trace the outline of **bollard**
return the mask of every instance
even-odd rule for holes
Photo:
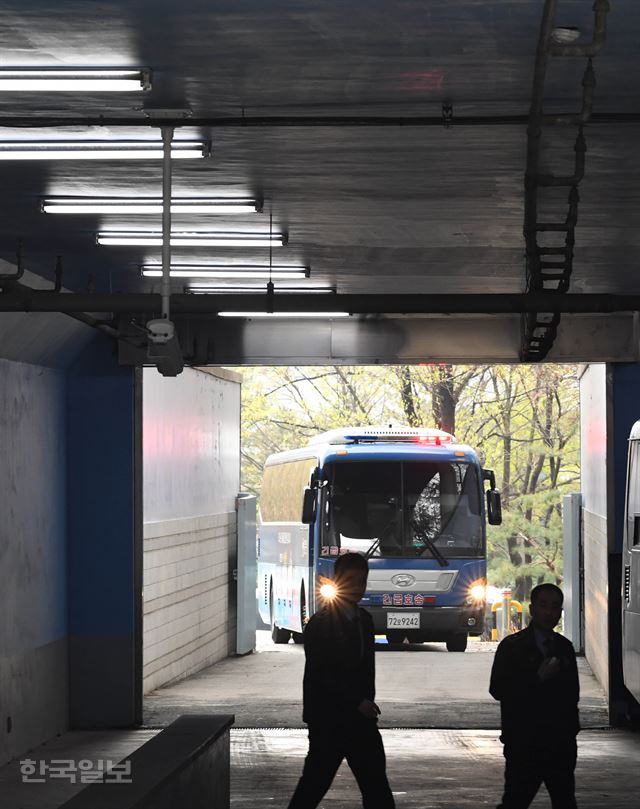
[[[501,618],[501,627],[500,638],[501,640],[509,634],[509,630],[511,606],[511,599],[512,593],[511,588],[503,588],[503,594]]]
[[[513,631],[520,631],[523,627],[523,608],[522,604],[515,599],[511,601],[511,606],[513,610],[514,607],[516,611],[517,623],[513,629]]]
[[[523,628],[523,605],[518,601],[511,598],[511,590],[507,587],[503,592],[503,600],[495,602],[491,607],[492,615],[492,619],[491,638],[493,641],[502,639],[513,632],[518,631]],[[511,613],[515,609],[516,617],[516,623],[512,622],[512,617]]]
[[[497,611],[502,608],[501,602],[495,601],[491,608],[492,616],[491,640],[496,641],[499,639],[498,634],[498,626]]]

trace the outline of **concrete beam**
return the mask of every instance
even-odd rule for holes
[[[273,299],[273,312],[318,311],[338,311],[364,315],[383,314],[492,314],[559,313],[587,314],[640,311],[640,295],[531,293],[515,294],[363,294],[309,295],[304,293],[280,295],[276,294]],[[0,312],[78,312],[157,313],[161,308],[160,294],[147,293],[85,294],[30,290],[22,289],[15,291],[7,291],[0,294]],[[225,310],[265,313],[267,301],[266,294],[230,294],[212,295],[175,294],[170,297],[172,314],[213,314]]]
[[[194,365],[245,365],[333,364],[337,365],[438,362],[465,363],[515,363],[520,361],[520,319],[518,315],[481,317],[381,318],[324,321],[302,320],[236,320],[197,316],[176,318],[181,345],[188,363]],[[614,315],[565,315],[562,319],[555,344],[548,357],[549,362],[633,362],[639,359],[634,314]],[[126,364],[143,364],[147,362],[144,353],[120,342],[120,362]]]

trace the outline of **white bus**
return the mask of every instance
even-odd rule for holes
[[[636,700],[640,701],[640,420],[633,425],[630,433],[628,454],[624,538],[622,554],[622,650],[624,683]]]

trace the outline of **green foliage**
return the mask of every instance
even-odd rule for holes
[[[455,366],[442,364],[423,366],[357,366],[243,368],[242,488],[259,496],[262,468],[268,454],[302,445],[313,435],[338,426],[392,423],[441,427],[455,432],[458,441],[472,445],[479,453],[484,466],[494,469],[503,497],[503,525],[488,528],[489,582],[497,586],[513,586],[515,599],[526,601],[532,586],[544,580],[562,582],[562,495],[579,489],[579,395],[574,366],[558,365],[498,366]]]

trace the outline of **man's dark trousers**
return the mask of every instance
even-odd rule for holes
[[[313,723],[309,725],[309,751],[305,761],[303,773],[289,805],[289,809],[315,809],[328,790],[341,763],[345,757],[355,777],[362,794],[364,809],[393,809],[394,802],[385,772],[385,755],[381,737],[375,720],[356,717],[324,723]]]
[[[527,809],[532,802],[541,784],[544,783],[549,793],[552,809],[576,809],[574,771],[576,763],[576,743],[573,739],[565,742],[534,745],[510,743],[505,744],[504,753],[506,761],[505,774],[505,785],[503,799],[498,809]]]

